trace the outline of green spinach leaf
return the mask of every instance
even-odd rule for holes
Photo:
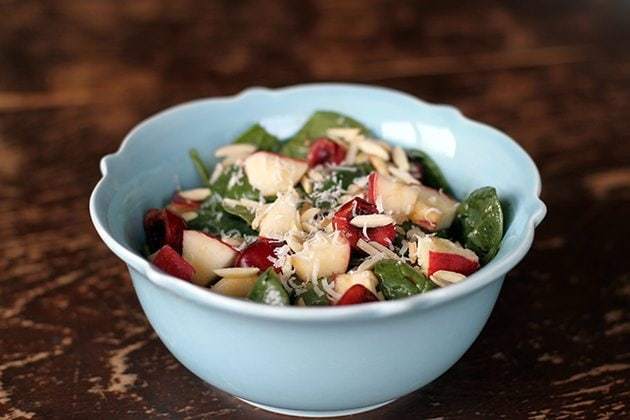
[[[209,184],[209,180],[210,174],[209,176],[208,170],[201,157],[199,153],[196,149],[192,149],[189,151],[189,155],[198,174],[205,186]]]
[[[386,300],[399,299],[428,291],[434,287],[432,282],[409,265],[400,261],[389,259],[379,261],[374,267],[374,272],[379,280],[380,288]]]
[[[259,276],[249,296],[249,299],[255,302],[276,306],[285,306],[290,305],[290,298],[273,268],[269,268]]]
[[[255,146],[260,150],[275,152],[279,150],[282,144],[279,139],[266,131],[259,123],[253,125],[235,139],[232,143],[239,144],[251,144]]]
[[[231,165],[224,169],[218,178],[210,186],[211,192],[218,194],[222,197],[236,199],[245,198],[254,200],[258,200],[260,196],[260,192],[253,187],[249,182],[245,173],[242,167],[238,165]]]
[[[487,263],[498,253],[503,235],[503,212],[495,188],[491,187],[483,187],[472,192],[460,205],[457,212],[454,229],[456,236],[463,245],[477,254],[483,264]]]
[[[208,199],[206,199],[197,212],[198,216],[186,223],[189,229],[199,230],[214,235],[219,235],[223,233],[236,231],[242,235],[254,235],[256,233],[245,220],[239,216],[236,216],[225,211],[222,205],[222,197],[214,192]]]
[[[308,154],[311,141],[317,138],[325,136],[328,129],[333,128],[358,128],[368,135],[368,129],[356,120],[338,113],[330,111],[317,111],[310,117],[302,128],[282,146],[281,153],[293,158],[304,159]]]
[[[342,194],[350,185],[356,179],[368,175],[373,169],[371,165],[366,163],[350,166],[336,166],[329,169],[323,181],[314,183],[313,190],[309,195],[315,206],[320,208],[327,209],[336,206],[338,200]]]
[[[406,152],[409,160],[420,164],[422,168],[422,183],[427,186],[437,189],[441,189],[449,195],[453,196],[453,191],[439,167],[429,155],[422,151],[415,149],[407,149]]]
[[[318,287],[322,294],[320,295],[316,292],[311,281],[307,283],[307,291],[300,295],[303,300],[306,306],[326,306],[330,305],[330,303],[323,288],[321,284],[324,279],[318,279]]]

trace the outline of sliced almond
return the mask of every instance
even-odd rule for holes
[[[402,148],[397,145],[393,150],[392,154],[392,158],[394,163],[399,169],[403,171],[408,172],[410,168],[409,162],[406,154]]]
[[[356,269],[357,272],[367,271],[372,269],[376,263],[385,258],[385,254],[376,254],[378,255],[371,256],[364,260]]]
[[[178,194],[185,199],[195,201],[202,201],[206,199],[210,194],[210,190],[207,188],[198,188],[192,189],[178,192]]]
[[[344,162],[347,165],[354,165],[356,162],[356,160],[358,152],[358,148],[356,144],[353,143],[352,142],[348,148]]]
[[[367,243],[376,249],[381,252],[389,258],[393,259],[400,260],[400,257],[395,253],[391,250],[385,246],[379,243],[374,241],[371,241]]]
[[[215,182],[220,176],[223,171],[224,167],[223,164],[219,163],[215,166],[215,167],[213,171],[209,180],[209,181],[211,184]]]
[[[316,182],[320,182],[324,180],[324,176],[318,171],[314,169],[310,169],[307,174],[310,179]]]
[[[193,211],[188,211],[190,212],[185,212],[180,214],[180,217],[184,219],[187,222],[194,219],[198,217],[198,213]]]
[[[218,158],[240,158],[245,157],[253,153],[257,150],[256,146],[249,144],[230,144],[216,149],[214,155]]]
[[[357,247],[368,254],[369,255],[374,256],[379,255],[383,255],[383,253],[378,250],[371,245],[363,239],[359,239],[357,242]]]
[[[376,170],[379,174],[385,175],[389,175],[388,166],[384,160],[379,157],[373,155],[369,155],[368,159],[372,165]]]
[[[392,149],[392,146],[387,142],[383,140],[373,140],[375,139],[371,140],[374,141],[378,144],[382,146],[385,150],[391,153]]]
[[[459,273],[450,271],[442,270],[438,270],[431,275],[430,278],[433,282],[441,287],[443,287],[460,282],[467,277]]]
[[[394,220],[391,216],[383,214],[371,214],[369,215],[363,215],[355,216],[350,222],[353,226],[363,228],[369,228],[380,227],[395,223]]]
[[[366,139],[357,143],[358,148],[363,152],[369,155],[373,155],[379,157],[387,162],[389,159],[389,154],[385,148],[381,145],[376,142],[371,140]]]
[[[413,265],[417,260],[417,242],[415,241],[409,241],[408,244],[408,256],[409,260]]]
[[[332,128],[327,130],[327,136],[333,139],[340,139],[349,142],[361,135],[361,130],[358,128]]]
[[[260,270],[256,267],[233,267],[231,268],[215,269],[214,272],[217,275],[221,277],[248,277],[257,274]]]
[[[407,184],[420,184],[420,182],[415,178],[409,174],[409,172],[404,171],[397,167],[395,167],[390,165],[388,168],[389,172],[397,178]]]
[[[312,181],[307,177],[302,177],[301,182],[300,180],[301,185],[305,192],[305,193],[310,194],[312,191]]]

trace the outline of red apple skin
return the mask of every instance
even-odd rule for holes
[[[182,253],[183,232],[186,228],[186,224],[184,220],[174,213],[166,209],[157,209],[153,208],[148,210],[145,214],[143,223],[147,244],[151,252],[154,252],[165,245],[169,245],[180,254]]]
[[[188,211],[192,211],[196,210],[201,206],[201,202],[197,201],[190,200],[183,197],[178,193],[174,193],[171,199],[171,205],[176,205],[180,208],[184,209],[184,208]]]
[[[191,281],[195,272],[193,267],[169,245],[165,245],[155,253],[152,260],[153,264],[167,273],[175,277],[177,277],[183,280]]]
[[[377,183],[378,175],[376,172],[372,172],[368,177],[368,186],[366,194],[366,198],[368,202],[372,203],[376,203],[376,199]]]
[[[237,258],[234,265],[237,267],[256,267],[263,271],[272,266],[273,264],[268,257],[274,257],[274,250],[284,245],[284,241],[278,241],[262,237],[259,237],[258,239],[243,250]],[[280,272],[280,267],[274,267],[275,271]]]
[[[440,270],[453,271],[467,276],[478,270],[481,267],[478,261],[470,260],[460,255],[449,253],[429,251],[429,260],[427,270],[429,276],[435,272]]]
[[[358,284],[355,284],[346,291],[336,304],[337,305],[349,305],[366,303],[378,301],[378,298],[370,291],[362,285]]]
[[[356,245],[359,239],[362,238],[375,241],[385,246],[389,246],[395,238],[396,234],[395,228],[393,224],[381,227],[367,229],[367,238],[364,237],[363,230],[349,223],[355,215],[366,215],[378,213],[377,207],[373,204],[366,201],[360,198],[356,198],[345,204],[337,211],[333,217],[333,227],[344,235],[352,247],[356,249]],[[353,215],[353,207],[355,210]]]
[[[346,149],[328,138],[320,138],[315,140],[314,140],[310,147],[307,160],[309,167],[313,167],[319,165],[328,163],[338,165],[346,158]]]

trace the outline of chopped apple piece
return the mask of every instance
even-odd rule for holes
[[[303,250],[295,254],[291,258],[291,262],[296,271],[296,274],[300,280],[305,281],[322,277],[329,277],[335,274],[344,273],[347,269],[349,263],[351,250],[349,242],[337,232],[330,233],[326,233],[319,231],[311,238],[306,241],[303,246]]]
[[[478,256],[472,251],[464,248],[455,243],[443,238],[430,236],[418,238],[417,256],[418,254],[418,263],[426,275],[430,276],[437,271],[443,270],[450,271],[462,274],[466,276],[476,271],[480,266]]]
[[[419,189],[417,185],[409,185],[388,176],[374,172],[368,176],[368,185],[367,200],[372,203],[376,204],[379,209],[393,216],[399,222],[406,220],[413,209],[419,194]]]
[[[418,198],[409,217],[412,222],[420,226],[427,231],[433,232],[450,227],[454,219],[459,203],[440,191],[424,186],[418,186]]]
[[[378,281],[375,275],[370,271],[363,271],[359,272],[352,272],[335,276],[334,281],[335,283],[334,290],[341,295],[344,295],[353,285],[360,284],[366,288],[375,295],[377,295],[376,286],[377,288]]]
[[[207,285],[216,275],[213,270],[231,266],[238,254],[238,251],[218,239],[212,237],[202,232],[190,230],[185,230],[183,234],[183,256],[195,269],[194,282],[200,285]]]
[[[272,260],[277,258],[275,250],[284,246],[286,244],[282,241],[277,241],[262,237],[259,237],[256,241],[251,244],[241,252],[235,263],[235,266],[240,267],[256,267],[263,271],[272,266],[273,264]],[[280,267],[276,267],[275,270],[280,271]]]
[[[262,195],[269,196],[288,190],[296,184],[308,169],[308,162],[291,158],[268,152],[256,152],[248,157],[244,163],[245,172],[251,185],[261,191]]]
[[[167,273],[175,277],[185,280],[191,281],[196,270],[169,245],[164,245],[163,247],[151,256],[149,258],[152,262],[156,266]]]
[[[379,301],[378,300],[377,296],[367,289],[367,288],[360,284],[356,284],[346,291],[346,293],[337,301],[336,305],[348,305],[366,303]]]
[[[224,295],[240,298],[246,298],[250,293],[259,276],[255,275],[250,275],[252,276],[240,277],[224,277],[211,287],[211,291]]]
[[[263,206],[258,210],[252,226],[258,229],[261,236],[274,239],[283,239],[288,232],[295,229],[301,230],[300,217],[298,211],[299,196],[293,189],[285,193],[278,193],[278,197],[273,203]]]

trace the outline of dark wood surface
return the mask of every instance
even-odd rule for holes
[[[630,155],[630,2],[624,1],[395,2],[389,1],[232,2],[180,1],[58,1],[0,0],[0,418],[152,418],[274,418],[202,383],[175,360],[156,337],[140,309],[124,266],[99,240],[88,217],[88,195],[99,177],[98,158],[115,150],[126,132],[138,121],[167,106],[192,98],[235,93],[250,85],[280,86],[310,81],[354,81],[395,87],[430,101],[455,104],[471,117],[493,124],[511,134],[536,159],[543,177],[543,198],[550,209],[527,258],[509,275],[491,318],[478,340],[455,366],[429,386],[363,418],[629,418],[630,412]]]

